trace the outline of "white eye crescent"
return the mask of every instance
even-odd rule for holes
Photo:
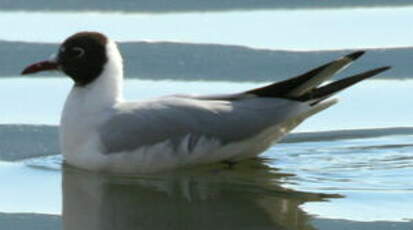
[[[78,47],[75,47],[72,49],[75,53],[77,58],[79,58],[83,56],[85,52],[86,51],[82,48]]]
[[[52,53],[49,57],[49,59],[47,60],[52,61],[56,61],[57,60],[57,56],[59,56],[55,53]]]

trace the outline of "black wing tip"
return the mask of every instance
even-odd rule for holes
[[[391,66],[384,66],[382,67],[381,67],[365,72],[359,75],[363,75],[370,76],[366,78],[372,77],[383,72],[388,70],[392,68]]]
[[[362,50],[358,51],[352,53],[348,55],[345,56],[353,61],[357,59],[366,53],[366,51]]]
[[[306,101],[310,100],[319,99],[311,105],[317,104],[322,101],[338,92],[347,88],[359,82],[377,75],[387,70],[391,69],[391,66],[385,66],[374,69],[361,73],[336,81],[316,89],[300,97],[298,100],[302,101]]]
[[[376,70],[381,72],[383,71],[386,71],[392,68],[392,66],[383,66],[385,67],[381,67]]]

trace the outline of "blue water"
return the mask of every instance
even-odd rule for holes
[[[273,166],[281,167],[283,172],[296,174],[295,176],[284,180],[286,186],[305,191],[335,193],[345,195],[345,199],[335,199],[328,203],[319,202],[304,204],[303,209],[311,213],[328,218],[347,219],[362,221],[376,221],[380,220],[405,221],[412,219],[411,205],[413,201],[413,183],[411,179],[413,175],[413,135],[408,136],[390,135],[385,137],[373,138],[330,141],[295,144],[281,144],[274,147],[268,154],[276,159]]]
[[[393,127],[413,127],[413,81],[368,80],[337,95],[340,103],[307,120],[294,131],[314,138],[283,142],[274,146],[257,159],[243,162],[230,171],[220,164],[149,176],[121,177],[84,172],[62,165],[61,155],[43,156],[47,148],[28,137],[20,124],[37,125],[58,125],[63,103],[72,83],[67,78],[44,78],[37,76],[0,78],[0,134],[9,137],[18,134],[7,146],[0,146],[3,152],[10,149],[13,161],[0,161],[0,228],[10,228],[1,221],[3,212],[20,219],[19,213],[53,214],[64,218],[58,218],[65,230],[76,229],[124,229],[140,227],[144,229],[251,229],[251,226],[264,229],[412,229],[413,178],[413,132],[380,128]],[[99,30],[119,41],[154,40],[240,45],[270,49],[312,50],[381,47],[411,46],[413,7],[387,8],[317,10],[275,10],[156,14],[81,12],[1,12],[1,23],[8,27],[0,32],[0,39],[34,42],[59,42],[78,30]],[[206,94],[238,92],[270,83],[245,82],[159,81],[127,79],[125,83],[125,97],[130,101],[171,94]],[[12,128],[18,131],[8,136],[4,124],[18,124]],[[44,135],[40,126],[31,133],[37,137]],[[334,131],[334,139],[328,137],[328,133],[318,131]],[[24,151],[30,152],[32,158],[24,159]],[[20,147],[19,140],[25,140],[24,149]],[[370,133],[362,137],[351,134]],[[18,147],[20,156],[12,151]]]
[[[280,191],[285,202],[298,202],[304,195],[306,202],[295,209],[320,218],[339,219],[364,222],[379,221],[403,222],[412,219],[411,204],[413,200],[413,183],[411,179],[413,175],[413,136],[390,136],[375,138],[328,141],[281,144],[275,146],[263,154],[265,161],[252,168],[240,166],[233,170],[226,170],[220,165],[213,166],[209,169],[203,169],[194,172],[190,170],[176,175],[169,173],[141,178],[129,178],[123,185],[142,186],[144,190],[157,188],[168,194],[174,190],[175,186],[183,186],[180,181],[192,180],[192,184],[200,186],[213,177],[213,182],[203,196],[212,196],[229,183],[236,188],[237,196],[245,196],[253,199],[257,195],[271,204],[271,199],[279,199]],[[0,180],[8,185],[0,191],[1,212],[57,214],[61,214],[62,203],[61,176],[61,156],[53,156],[26,160],[18,163],[0,163]],[[70,179],[68,183],[76,185],[92,194],[105,192],[95,185],[107,180],[104,175],[92,174],[93,180],[84,179],[84,171],[80,176],[84,181]],[[327,202],[319,200],[316,195],[310,195],[317,193],[344,196],[340,198],[330,198]],[[194,196],[197,200],[202,194],[186,194],[182,190],[169,196]],[[282,188],[294,189],[286,192]],[[112,196],[116,200],[116,192]],[[311,192],[303,195],[302,192]],[[154,202],[160,202],[156,198]],[[67,173],[66,167],[63,172]],[[257,213],[251,215],[262,215]]]
[[[331,10],[274,10],[215,12],[197,13],[141,14],[104,13],[94,12],[87,13],[37,12],[1,12],[3,25],[8,25],[8,30],[0,30],[0,39],[9,40],[49,42],[60,42],[73,33],[85,30],[95,30],[103,32],[116,40],[123,41],[148,40],[160,41],[173,41],[197,43],[209,43],[241,45],[259,48],[278,49],[309,50],[355,48],[412,46],[411,38],[413,36],[410,23],[413,18],[413,7],[400,8],[341,9]]]
[[[410,95],[413,89],[413,80],[400,81],[382,80],[370,80],[359,84],[337,95],[340,100],[339,104],[308,120],[295,130],[300,131],[333,130],[341,129],[374,128],[409,126],[413,125],[413,116],[409,116],[413,111],[413,99]],[[16,78],[0,79],[0,98],[10,98],[6,100],[0,100],[0,108],[14,108],[12,109],[1,109],[0,124],[14,123],[35,124],[51,124],[55,125],[59,123],[61,109],[72,83],[69,79],[43,78],[35,76]],[[255,87],[259,87],[269,83],[204,82],[164,81],[136,80],[126,80],[125,85],[125,98],[129,100],[136,100],[172,94],[208,94],[241,92]]]

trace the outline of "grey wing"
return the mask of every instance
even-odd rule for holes
[[[306,118],[334,104],[335,100],[325,101],[329,97],[342,90],[365,79],[369,78],[389,69],[391,67],[383,67],[362,73],[322,86],[322,83],[363,55],[364,51],[358,51],[350,54],[290,79],[238,94],[226,95],[196,96],[181,96],[169,97],[141,103],[124,103],[117,110],[115,115],[103,125],[99,131],[101,139],[107,153],[113,153],[131,150],[169,140],[175,146],[179,144],[183,138],[190,136],[189,146],[196,142],[200,137],[213,138],[224,144],[248,138],[271,126],[281,124],[286,133]]]
[[[99,132],[106,153],[114,153],[134,150],[141,147],[153,145],[169,140],[171,144],[177,148],[185,137],[189,137],[188,148],[192,148],[200,138],[210,138],[218,141],[222,144],[239,141],[256,135],[261,131],[309,109],[310,106],[303,103],[282,99],[268,98],[252,98],[232,101],[218,100],[202,100],[180,97],[171,97],[143,103],[126,103],[120,106],[114,116],[103,125]]]

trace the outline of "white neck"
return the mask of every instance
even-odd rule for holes
[[[109,111],[119,102],[123,100],[122,93],[123,73],[122,58],[114,42],[109,41],[106,48],[108,60],[101,75],[91,83],[82,87],[74,86],[66,100],[62,114],[60,129],[60,138],[62,153],[64,154],[80,152],[79,148],[83,148],[86,144],[84,143],[92,137],[96,126],[105,119],[107,114],[105,111]]]
[[[109,40],[106,46],[106,49],[108,60],[104,67],[103,71],[100,76],[91,83],[85,86],[80,87],[74,86],[67,100],[67,102],[74,99],[75,100],[83,103],[88,107],[95,107],[91,110],[98,110],[106,107],[111,107],[118,102],[123,100],[123,67],[122,58],[116,45],[113,41]]]

